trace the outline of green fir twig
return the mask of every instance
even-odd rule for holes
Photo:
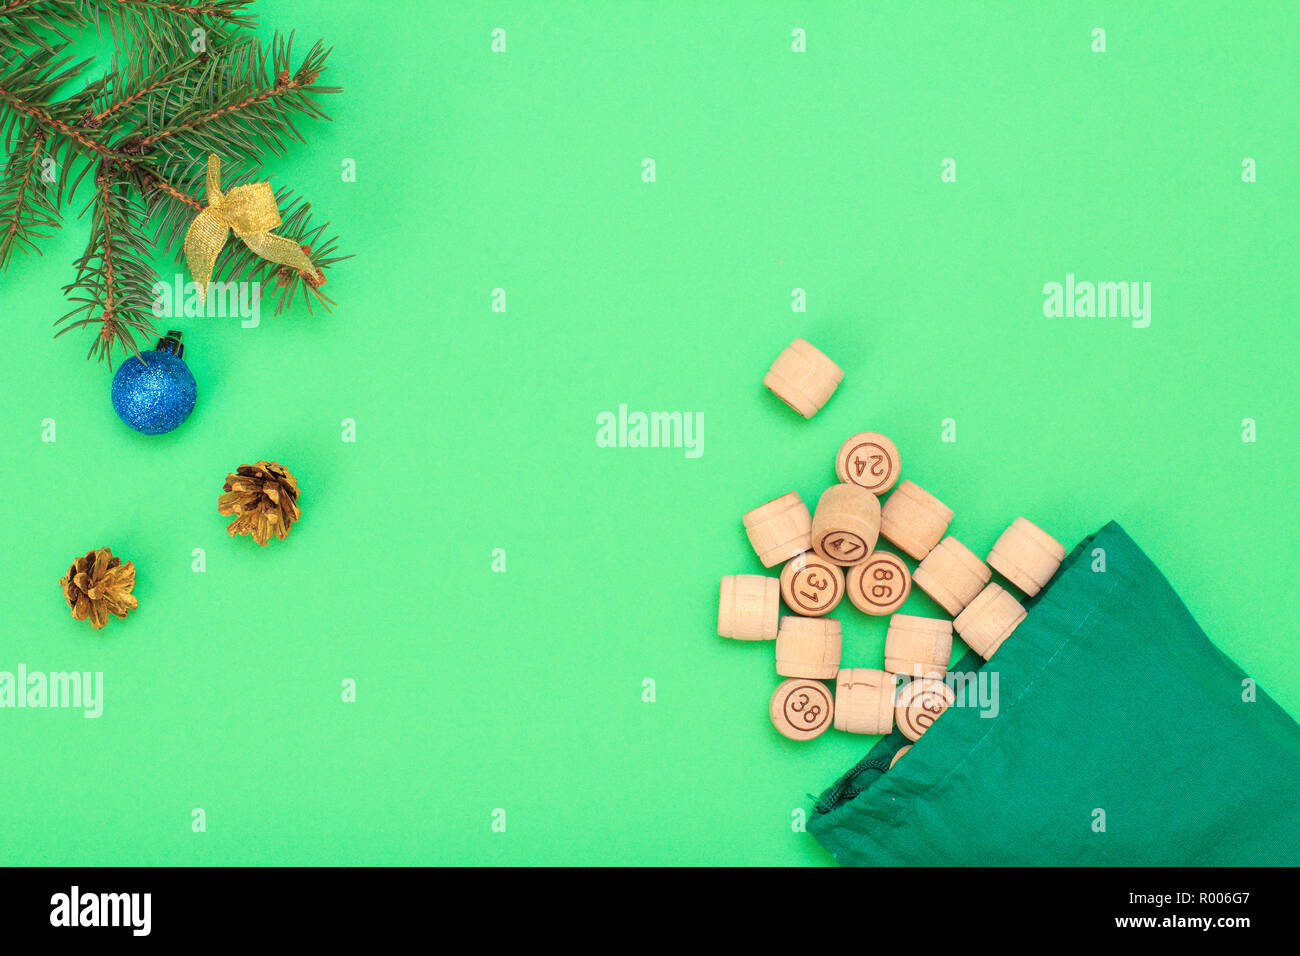
[[[77,307],[59,320],[59,334],[88,326],[97,332],[89,354],[111,363],[115,345],[134,355],[152,333],[152,273],[147,264],[159,251],[172,250],[179,261],[186,229],[204,203],[206,159],[213,152],[222,157],[225,187],[266,176],[263,163],[302,138],[298,119],[328,120],[319,100],[341,89],[320,84],[330,51],[319,42],[295,59],[292,33],[264,43],[250,33],[255,24],[248,0],[0,0],[0,136],[8,155],[0,171],[0,271],[20,252],[31,253],[59,225],[61,208],[76,192],[88,189],[89,241],[64,292]],[[338,238],[313,220],[310,204],[283,186],[275,192],[283,222],[275,232],[302,245],[317,271],[300,273],[259,258],[240,242],[230,241],[217,259],[215,280],[261,282],[278,296],[277,313],[290,305],[300,290],[308,306],[334,304],[322,291],[327,271],[340,260]],[[92,26],[111,35],[116,51],[108,71],[94,81],[84,79],[90,62],[67,55],[75,33]],[[60,92],[80,81],[82,87],[69,95]]]

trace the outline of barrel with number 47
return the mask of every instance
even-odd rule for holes
[[[881,506],[876,496],[858,486],[845,483],[832,486],[821,495],[812,518],[811,539],[812,549],[820,556],[837,565],[850,566],[860,564],[868,559],[876,544],[881,524]]]

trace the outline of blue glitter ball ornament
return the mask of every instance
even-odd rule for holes
[[[169,331],[153,350],[125,359],[113,378],[111,390],[112,403],[119,417],[134,430],[151,435],[169,432],[179,426],[192,412],[196,399],[196,382],[183,359],[184,348],[180,341],[182,332]]]

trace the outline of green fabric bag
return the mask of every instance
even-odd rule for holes
[[[997,681],[997,707],[951,706],[891,770],[889,760],[908,741],[896,731],[881,740],[862,761],[821,796],[808,828],[839,862],[852,865],[1300,865],[1300,726],[1259,688],[1250,702],[1245,674],[1210,642],[1158,569],[1114,521],[1075,548],[1049,586],[1030,604],[1028,616],[987,665],[970,653],[952,671],[984,673],[958,694],[959,703],[973,703]]]

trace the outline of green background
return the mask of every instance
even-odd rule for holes
[[[857,429],[883,430],[900,446],[904,472],[957,511],[951,531],[979,554],[1021,513],[1069,546],[1113,517],[1150,553],[1214,641],[1293,714],[1300,713],[1300,645],[1296,615],[1296,232],[1300,144],[1296,4],[1116,4],[312,3],[260,3],[261,24],[334,43],[328,80],[346,87],[271,175],[309,198],[357,256],[331,272],[332,315],[180,320],[200,397],[193,417],[168,437],[134,435],[113,415],[107,369],[84,361],[86,337],[49,338],[88,225],[71,217],[38,258],[18,259],[0,281],[9,353],[0,376],[6,598],[0,604],[0,670],[103,671],[106,701],[98,721],[69,710],[0,710],[0,861],[11,864],[540,863],[831,863],[793,815],[876,740],[835,732],[795,745],[768,724],[772,647],[716,637],[717,578],[762,570],[743,536],[740,514],[793,488],[809,503],[831,482],[838,444]],[[259,457],[283,461],[300,479],[305,515],[286,542],[228,538],[215,504],[226,471]],[[97,633],[70,618],[56,583],[75,555],[105,544],[137,565],[139,611]],[[799,334],[847,370],[826,409],[805,423],[760,386],[768,363]],[[1043,317],[1043,284],[1080,279],[1152,282],[1152,323]],[[703,451],[596,447],[596,415],[629,408],[704,413]],[[844,605],[845,665],[880,666],[886,622]],[[1241,182],[1242,158],[1257,160],[1258,182]],[[1107,30],[1107,53],[1090,51],[1094,27]],[[917,592],[904,611],[940,613]],[[791,52],[793,28],[807,30],[807,53]],[[945,157],[957,160],[957,182],[940,182]],[[807,313],[791,311],[793,288],[806,289]],[[495,27],[507,30],[507,52],[490,51]],[[1242,442],[1242,419],[1257,421],[1258,441]],[[657,161],[657,182],[642,182],[643,158]],[[356,443],[341,441],[342,419],[356,420]],[[43,419],[56,420],[57,442],[41,442]],[[507,312],[491,311],[494,288],[506,289]],[[206,549],[206,572],[191,571],[193,548]]]

